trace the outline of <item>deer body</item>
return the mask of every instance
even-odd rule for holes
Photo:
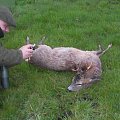
[[[83,51],[75,48],[69,47],[60,47],[52,49],[52,48],[46,45],[39,45],[39,46],[34,52],[32,58],[31,56],[31,61],[34,65],[35,64],[40,67],[43,67],[51,69],[60,71],[63,70],[71,70],[75,68],[78,64],[84,66],[84,64],[88,63],[88,67],[91,62],[97,65],[98,63],[100,68],[100,60],[98,56],[97,56],[95,51]]]
[[[76,72],[76,77],[75,75],[73,83],[67,88],[72,91],[76,91],[80,89],[83,86],[93,82],[99,80],[101,75],[102,70],[101,69],[101,62],[99,57],[104,51],[98,50],[100,51],[85,51],[70,47],[63,47],[53,48],[53,50],[50,46],[44,45],[39,45],[37,49],[34,50],[33,55],[30,59],[30,63],[31,63],[39,67],[42,67],[50,69],[59,71],[64,70],[71,70]]]

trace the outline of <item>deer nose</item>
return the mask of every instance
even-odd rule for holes
[[[70,92],[72,92],[72,89],[70,85],[67,90]]]
[[[72,90],[67,89],[68,92],[72,92]]]

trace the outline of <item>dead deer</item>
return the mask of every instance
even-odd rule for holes
[[[59,71],[67,70],[76,72],[76,74],[71,85],[68,88],[69,91],[77,91],[81,89],[82,88],[87,87],[100,80],[101,73],[102,73],[100,57],[103,54],[113,45],[111,44],[109,45],[108,45],[107,49],[103,50],[102,51],[101,46],[99,46],[99,50],[95,51],[85,51],[71,47],[63,47],[51,48],[50,46],[44,45],[38,45],[38,48],[34,50],[32,57],[29,59],[29,63],[31,63],[37,66],[38,67],[42,67],[54,70]]]

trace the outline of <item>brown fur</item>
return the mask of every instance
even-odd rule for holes
[[[44,45],[39,45],[37,49],[34,52],[32,57],[31,57],[29,62],[39,67],[42,67],[50,69],[59,71],[64,70],[69,70],[76,71],[77,74],[81,74],[79,75],[83,77],[82,78],[86,79],[90,78],[90,80],[90,82],[92,78],[99,78],[101,75],[102,70],[101,69],[101,62],[99,56],[105,52],[107,50],[91,51],[85,51],[70,47],[63,47],[53,48],[53,50],[50,46]],[[87,85],[89,82],[89,81],[87,81]],[[107,49],[110,47],[111,47],[110,45]],[[85,82],[84,80],[83,84]]]

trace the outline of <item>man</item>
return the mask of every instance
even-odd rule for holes
[[[30,48],[34,45],[29,44],[24,46],[23,46],[19,49],[16,50],[12,49],[7,49],[3,47],[0,44],[0,66],[4,65],[5,66],[9,67],[19,64],[25,59],[30,58],[28,57],[32,56],[32,54],[33,50],[31,49]],[[9,26],[16,27],[16,24],[13,18],[12,14],[8,8],[1,6],[0,7],[0,38],[5,36],[3,35],[7,32],[9,32]]]

